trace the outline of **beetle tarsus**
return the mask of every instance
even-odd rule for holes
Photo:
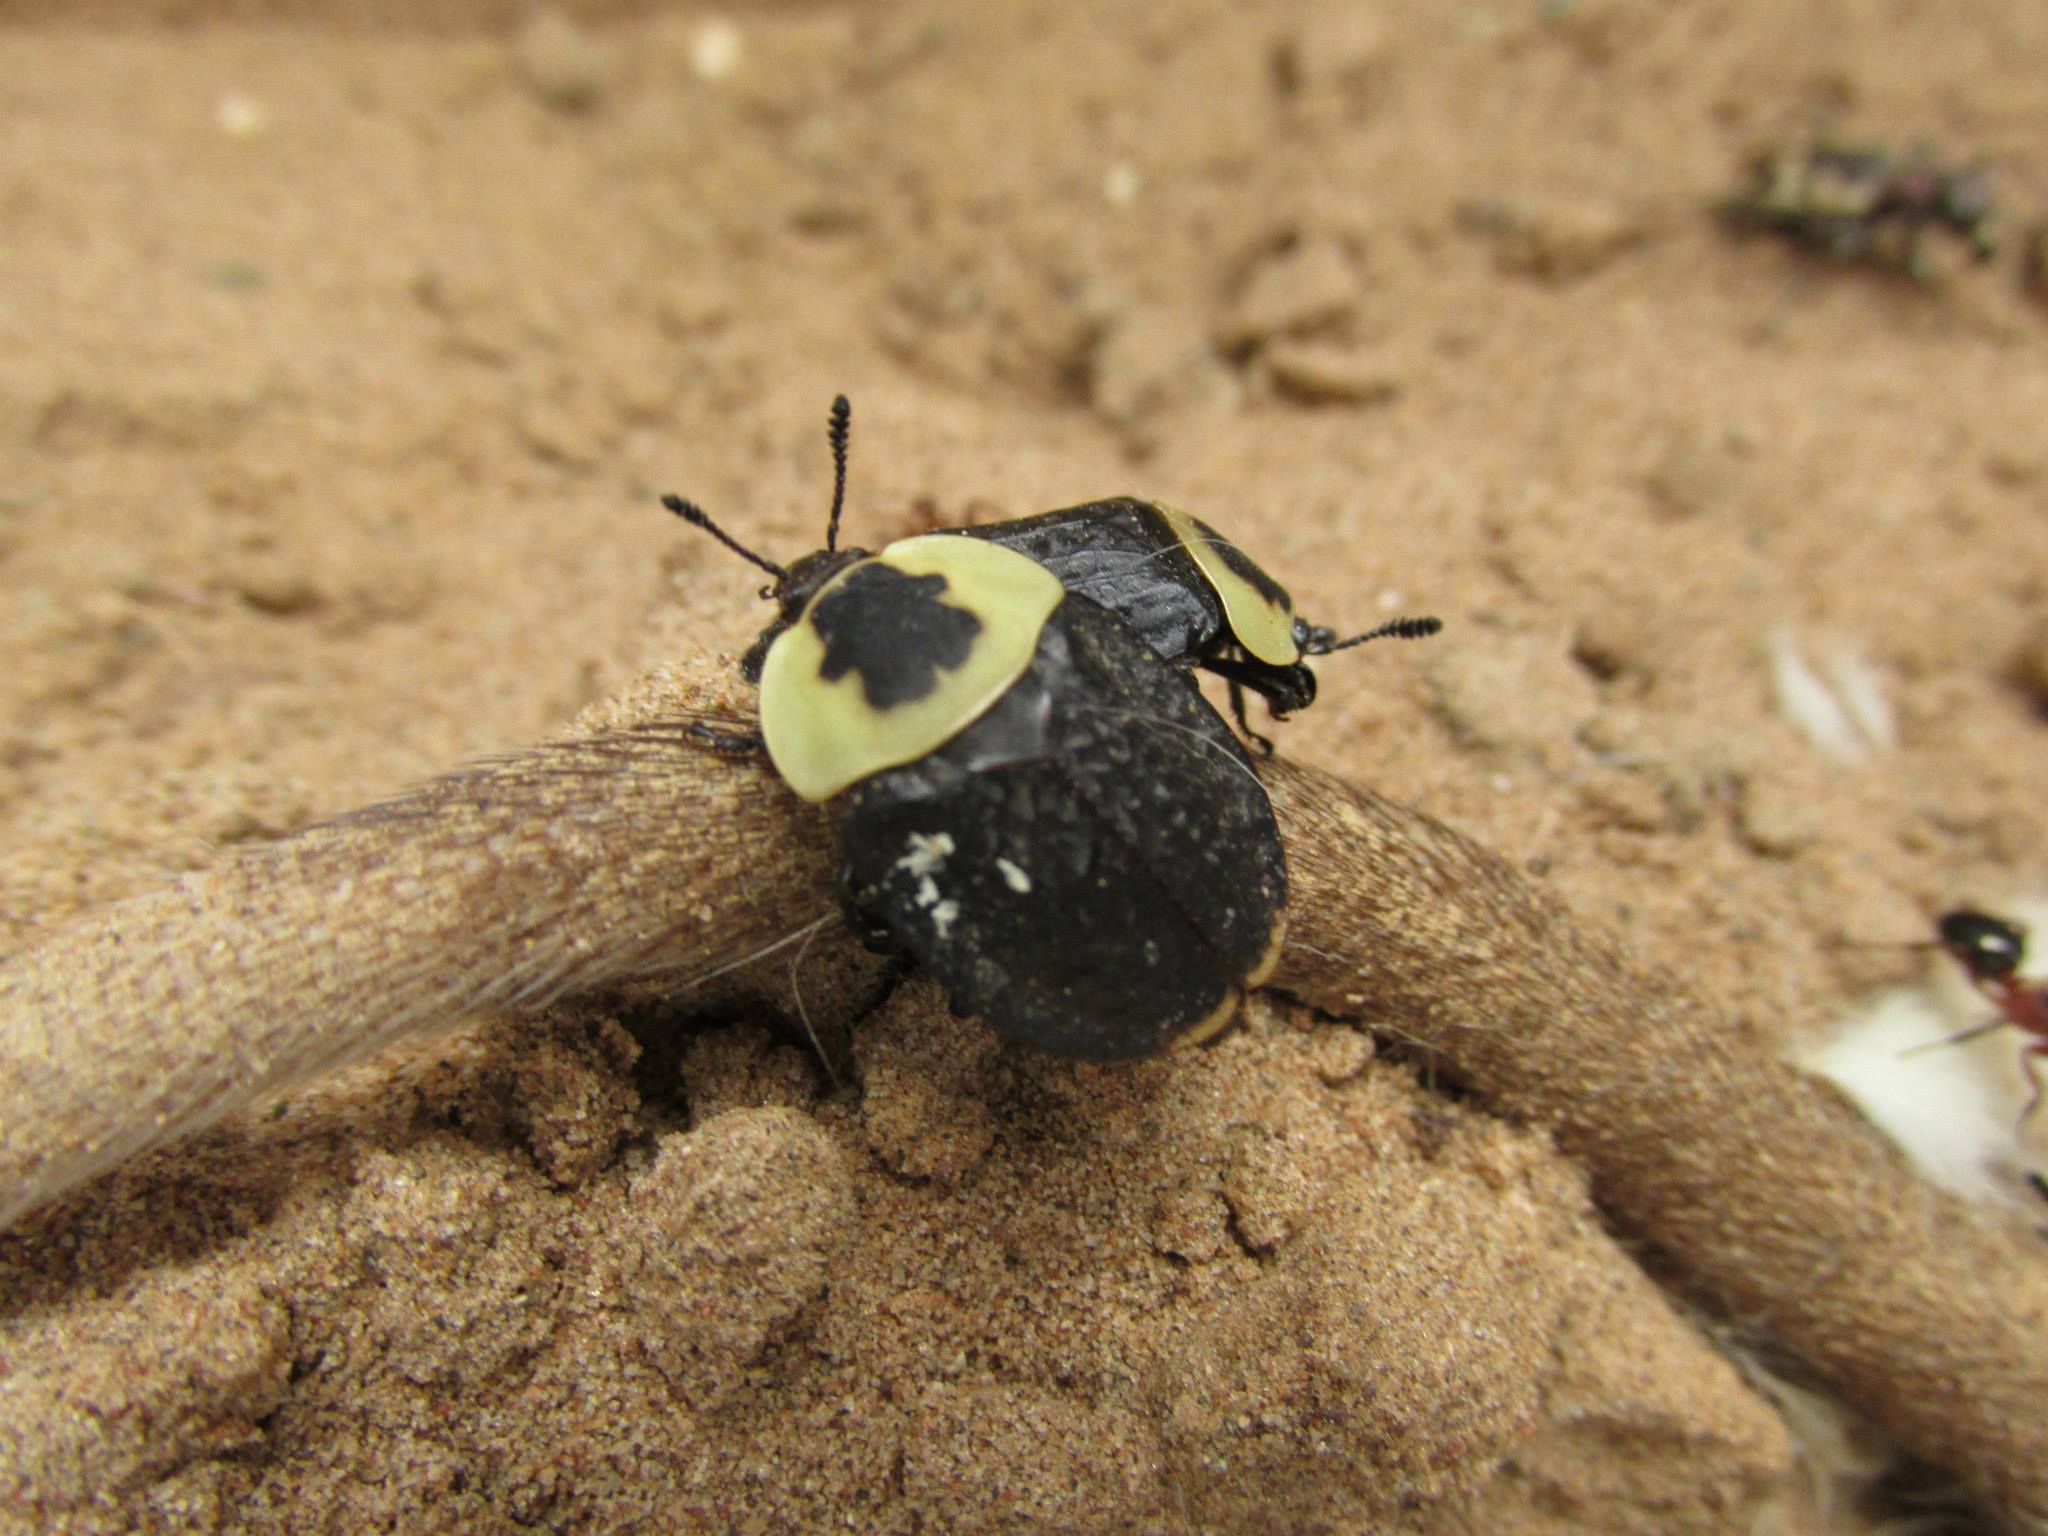
[[[1228,682],[1228,694],[1233,715],[1241,734],[1265,756],[1273,755],[1275,748],[1273,741],[1255,730],[1249,725],[1245,702],[1245,691],[1243,683],[1233,676]]]

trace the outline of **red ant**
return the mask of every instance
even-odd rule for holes
[[[1998,1016],[1904,1053],[1908,1055],[1940,1045],[1958,1044],[2003,1027],[2014,1027],[2031,1037],[2021,1045],[2020,1066],[2032,1093],[2018,1120],[2022,1128],[2041,1103],[2045,1089],[2040,1073],[2041,1060],[2048,1057],[2048,987],[2028,985],[2017,975],[2025,949],[2026,931],[2021,924],[1963,907],[1943,914],[1937,922],[1937,938],[1912,947],[1940,949],[1957,962],[1974,988],[1998,1008]]]

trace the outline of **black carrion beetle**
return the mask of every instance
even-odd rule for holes
[[[1120,497],[953,532],[1015,549],[1050,569],[1071,593],[1089,598],[1117,614],[1163,657],[1202,667],[1228,680],[1234,716],[1245,735],[1270,751],[1270,743],[1250,730],[1244,711],[1245,688],[1264,696],[1275,719],[1314,702],[1317,680],[1305,660],[1381,638],[1421,638],[1442,627],[1435,618],[1398,618],[1346,640],[1297,616],[1289,593],[1235,544],[1192,515],[1163,502]]]
[[[836,546],[844,495],[848,410],[843,397],[834,403],[831,436],[837,473],[825,547],[785,568],[738,545],[693,504],[668,496],[664,504],[769,572],[778,614],[745,656],[742,671],[760,686],[760,744],[798,795],[841,803],[841,898],[859,932],[891,939],[940,978],[960,1010],[982,1016],[1008,1041],[1078,1058],[1127,1059],[1213,1036],[1278,962],[1288,886],[1273,810],[1243,746],[1201,695],[1186,667],[1165,658],[1113,609],[1065,586],[1050,567],[999,541],[931,533],[870,552]],[[702,731],[713,746],[745,750],[754,741]]]

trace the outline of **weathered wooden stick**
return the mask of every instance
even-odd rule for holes
[[[762,765],[709,753],[684,734],[697,697],[661,674],[573,738],[432,784],[414,794],[250,853],[64,932],[0,976],[0,1208],[11,1218],[133,1153],[396,1038],[487,1008],[525,1009],[594,986],[666,973],[685,978],[777,944],[829,913],[830,825],[783,790]],[[1920,1454],[1952,1468],[2015,1523],[2048,1521],[2048,1269],[2031,1237],[1926,1187],[1838,1098],[1777,1060],[1764,1036],[1738,1027],[1574,924],[1560,905],[1487,850],[1416,813],[1305,768],[1277,760],[1266,767],[1292,861],[1291,935],[1280,982],[1325,1010],[1396,1022],[1506,1113],[1548,1125],[1591,1172],[1598,1196],[1736,1315],[1771,1329]]]
[[[1554,1128],[1561,1146],[1586,1164],[1601,1204],[1662,1248],[1696,1287],[1746,1324],[1761,1327],[1832,1379],[1843,1398],[1876,1417],[1916,1454],[1954,1470],[2017,1526],[2048,1518],[2048,1254],[2034,1234],[1934,1190],[1829,1087],[1784,1063],[1768,1037],[1725,1016],[1575,923],[1562,905],[1489,850],[1413,811],[1300,765],[1273,763],[1266,773],[1290,852],[1290,946],[1276,983],[1329,1011],[1395,1020],[1502,1113]]]
[[[129,1156],[396,1041],[487,1010],[523,1011],[615,981],[706,972],[832,913],[828,823],[761,770],[718,757],[686,739],[673,688],[659,675],[641,683],[671,714],[623,703],[584,733],[432,782],[413,793],[239,854],[155,893],[122,902],[65,930],[0,973],[0,1226]]]

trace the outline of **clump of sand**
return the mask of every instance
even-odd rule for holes
[[[623,1123],[589,1107],[632,1101],[630,1051],[562,1049],[537,1069],[529,1029],[476,1030],[395,1073],[383,1067],[272,1120],[216,1133],[117,1177],[122,1198],[64,1205],[11,1240],[14,1290],[72,1299],[17,1333],[0,1434],[18,1448],[8,1508],[84,1529],[212,1511],[223,1525],[283,1525],[313,1509],[328,1528],[472,1529],[507,1517],[564,1528],[826,1528],[853,1513],[868,1529],[1237,1529],[1263,1518],[1305,1528],[1425,1509],[1443,1530],[1573,1500],[1585,1528],[1626,1529],[1643,1479],[1655,1482],[1668,1528],[1709,1530],[1780,1491],[1789,1451],[1775,1419],[1605,1234],[1544,1138],[1443,1103],[1351,1029],[1268,1008],[1214,1051],[1122,1071],[1009,1056],[919,984],[859,1028],[866,1095],[827,1099],[793,1046],[758,1031],[714,1030],[690,1050],[691,1123],[639,1138],[612,1167],[562,1172],[544,1150]],[[235,1167],[282,1167],[293,1173],[222,1214],[204,1257],[190,1254],[176,1188],[217,1190]],[[566,1038],[604,1041],[617,1026],[592,1019]],[[384,1111],[350,1126],[370,1090]]]

